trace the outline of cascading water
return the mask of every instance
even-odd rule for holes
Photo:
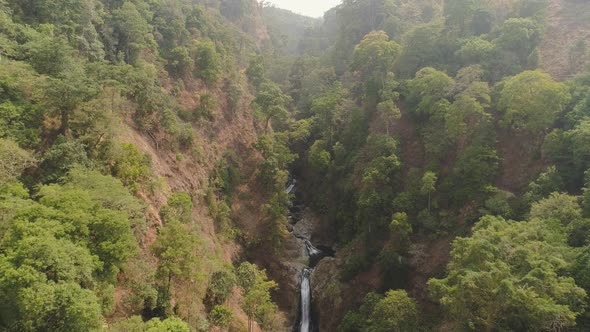
[[[312,322],[312,297],[311,278],[313,269],[322,258],[333,255],[333,251],[329,248],[320,247],[321,249],[316,248],[309,239],[311,234],[305,232],[301,233],[292,230],[292,235],[304,244],[307,255],[309,259],[308,266],[301,271],[300,278],[300,310],[298,329],[295,331],[304,332],[310,332],[314,330],[314,322]],[[304,207],[301,203],[301,200],[297,201],[296,184],[296,180],[292,179],[285,188],[285,192],[292,195],[296,198],[296,202],[290,210],[289,219],[293,229],[300,220],[303,214]]]
[[[308,254],[310,257],[311,258],[314,256],[319,255],[322,253],[321,251],[313,246],[309,240],[306,239],[304,240]]]
[[[309,332],[311,325],[311,293],[310,278],[312,270],[308,269],[304,269],[302,273],[301,280],[301,313],[300,332]]]

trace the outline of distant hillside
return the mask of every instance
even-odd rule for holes
[[[274,45],[279,45],[278,49],[282,50],[285,54],[292,55],[301,55],[299,48],[299,41],[302,40],[307,30],[312,29],[321,25],[321,20],[297,14],[288,10],[282,9],[272,6],[267,6],[263,8],[263,16],[266,24],[269,29]]]
[[[557,78],[564,79],[581,72],[584,68],[590,64],[590,59],[588,47],[590,43],[590,2],[579,0],[551,0],[547,12],[545,37],[540,49],[541,63],[542,68]]]

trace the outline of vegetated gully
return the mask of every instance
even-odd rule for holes
[[[311,279],[315,266],[320,262],[322,258],[334,255],[334,251],[328,247],[319,246],[316,248],[311,242],[310,235],[304,236],[299,235],[293,228],[301,219],[303,211],[305,207],[302,196],[297,190],[297,181],[293,177],[289,182],[286,191],[294,197],[292,201],[292,206],[289,214],[290,232],[294,237],[303,241],[308,258],[308,266],[300,271],[300,300],[298,321],[294,325],[294,332],[317,332],[317,317],[314,317],[312,307],[312,295]]]

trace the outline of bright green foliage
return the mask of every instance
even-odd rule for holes
[[[43,111],[36,107],[26,98],[29,93],[30,85],[36,83],[38,78],[32,69],[28,66],[22,63],[10,61],[3,64],[0,68],[0,137],[12,139],[22,147],[31,148],[36,148],[41,140],[41,134],[43,126]],[[18,77],[23,80],[14,79]]]
[[[112,170],[113,175],[121,180],[125,186],[129,187],[135,191],[139,190],[140,185],[144,184],[151,178],[151,159],[140,151],[134,144],[122,144],[119,150],[115,151],[115,161]]]
[[[465,328],[471,330],[490,330],[495,329],[512,330],[529,329],[536,330],[549,329],[554,326],[573,326],[577,315],[581,312],[586,294],[583,289],[577,287],[573,279],[563,275],[562,270],[567,268],[572,252],[567,246],[563,230],[554,222],[536,219],[528,222],[514,222],[488,216],[481,219],[474,229],[471,238],[458,238],[454,241],[451,261],[448,267],[449,275],[443,279],[431,279],[428,284],[433,297],[441,303],[451,318],[463,323]]]
[[[143,16],[139,9],[133,2],[125,1],[120,8],[113,11],[112,15],[113,35],[116,41],[110,50],[111,53],[107,55],[114,59],[123,60],[127,63],[134,65],[138,64],[142,50],[147,47],[153,46],[153,37],[151,34],[151,27]]]
[[[197,45],[197,52],[195,61],[197,77],[203,79],[207,84],[211,85],[217,82],[222,74],[221,61],[220,56],[217,52],[215,45],[212,41],[200,41]]]
[[[498,104],[499,109],[504,115],[502,122],[504,126],[517,130],[526,130],[533,133],[541,132],[546,130],[553,125],[556,120],[558,115],[563,111],[570,97],[566,87],[561,83],[556,82],[547,74],[537,71],[527,71],[507,79],[503,82],[499,97]]]
[[[461,140],[479,133],[478,131],[481,130],[481,126],[487,123],[491,120],[491,116],[484,111],[484,107],[474,98],[469,96],[465,93],[460,95],[453,103],[445,117],[445,124],[449,138],[456,140]]]
[[[264,214],[269,224],[267,233],[270,238],[273,249],[278,250],[281,246],[284,239],[288,236],[286,224],[288,222],[287,217],[291,203],[289,199],[289,194],[285,192],[284,188],[286,184],[288,173],[285,171],[280,171],[275,179],[274,193],[270,198],[267,203],[262,206],[261,210]]]
[[[408,215],[405,213],[395,213],[389,226],[390,236],[394,243],[398,252],[405,250],[405,246],[409,243],[409,237],[412,232],[412,227],[408,221]]]
[[[236,272],[238,283],[244,290],[244,294],[242,306],[248,316],[249,324],[249,330],[252,330],[252,321],[255,320],[261,324],[269,323],[277,309],[270,296],[270,291],[278,287],[274,281],[269,281],[265,271],[259,269],[253,264],[245,262],[238,267]]]
[[[530,18],[511,18],[504,22],[500,29],[500,36],[494,40],[494,44],[503,51],[508,51],[513,53],[517,56],[517,60],[521,66],[521,70],[525,69],[530,56],[541,40],[542,29],[538,23]]]
[[[442,72],[430,67],[426,67],[417,72],[415,78],[407,82],[410,93],[408,97],[409,103],[416,107],[415,110],[419,114],[431,115],[436,109],[435,105],[440,101],[447,96],[454,81],[449,76]]]
[[[468,39],[462,44],[460,49],[455,53],[459,58],[463,64],[483,64],[488,63],[493,55],[494,45],[490,42],[486,40],[479,37],[473,37]]]
[[[255,106],[258,110],[260,115],[264,120],[264,129],[268,132],[271,120],[275,119],[280,122],[285,121],[288,114],[288,110],[287,108],[290,101],[290,97],[282,93],[282,92],[279,86],[267,80],[266,82],[262,83],[253,102]]]
[[[535,202],[540,200],[548,196],[552,193],[561,191],[563,188],[563,181],[555,166],[549,166],[545,171],[540,174],[537,179],[529,184],[527,192],[523,196],[525,200],[529,203]]]
[[[489,198],[486,199],[484,203],[484,208],[481,210],[482,214],[486,214],[504,217],[505,218],[512,216],[513,212],[512,202],[514,201],[515,195],[507,191],[502,190],[491,186],[485,189],[489,194]]]
[[[473,197],[484,190],[488,184],[490,185],[499,168],[499,159],[495,150],[487,147],[481,147],[475,146],[468,149],[463,153],[457,161],[452,172],[451,179],[446,185],[451,185],[452,196],[456,203],[460,204]]]
[[[391,290],[386,293],[384,298],[376,303],[369,318],[369,326],[366,331],[376,332],[395,331],[418,331],[418,310],[416,302],[408,296],[406,292],[402,290]]]
[[[89,236],[93,239],[87,245],[91,253],[97,256],[102,262],[102,275],[106,278],[113,278],[118,272],[123,263],[129,258],[136,253],[137,248],[126,209],[114,206],[105,207],[99,197],[71,184],[67,184],[63,186],[52,185],[41,188],[40,193],[40,203],[60,211],[67,211],[81,220],[72,220],[64,215],[64,226],[67,234],[80,241]],[[105,181],[109,181],[109,177],[104,177]]]
[[[187,279],[194,276],[199,266],[198,251],[201,241],[199,237],[191,231],[190,227],[175,220],[170,220],[165,226],[160,229],[158,237],[156,241],[151,248],[154,254],[161,260],[158,270],[159,275],[165,283],[165,286],[169,288],[174,277]]]
[[[426,195],[428,195],[428,209],[430,212],[431,204],[431,196],[434,191],[435,193],[436,187],[436,183],[438,179],[437,175],[433,172],[428,171],[426,172],[425,172],[421,180],[421,186],[420,190],[421,194]]]
[[[118,322],[109,327],[106,331],[113,332],[189,332],[190,330],[188,324],[184,322],[180,319],[175,317],[168,318],[161,320],[158,318],[154,318],[147,322],[144,322],[140,316],[133,316],[129,318]]]
[[[155,318],[147,322],[145,326],[145,332],[189,332],[190,330],[189,325],[180,319],[175,317],[171,317],[164,320],[162,320]]]
[[[313,115],[314,122],[318,125],[322,134],[328,142],[328,144],[333,141],[338,125],[340,124],[344,106],[346,102],[345,95],[346,97],[347,91],[338,83],[337,83],[327,89],[325,93],[313,100],[310,110]]]
[[[192,73],[195,65],[194,61],[190,55],[189,51],[186,47],[180,46],[174,48],[170,51],[169,62],[169,66],[171,67],[171,71],[178,77],[182,78],[186,77]]]
[[[391,204],[397,191],[400,189],[399,184],[399,171],[401,167],[401,163],[398,157],[392,152],[389,154],[383,154],[371,161],[365,170],[363,175],[357,203],[359,207],[358,213],[359,220],[362,226],[362,230],[369,234],[380,234],[380,231],[386,228],[388,224],[390,215],[385,215],[391,208]],[[377,142],[382,138],[374,136],[372,139]],[[377,146],[380,143],[373,143]],[[391,138],[385,138],[386,141]]]
[[[419,313],[416,301],[408,296],[404,290],[390,290],[384,296],[374,293],[367,294],[358,312],[348,312],[343,321],[338,328],[338,331],[345,332],[361,331],[366,332],[379,332],[394,331],[399,332],[406,331],[410,332],[419,330]]]
[[[366,35],[362,40],[355,48],[354,54],[351,65],[352,70],[360,71],[365,79],[370,80],[374,80],[378,82],[382,85],[386,74],[391,71],[393,65],[401,51],[401,46],[394,41],[390,41],[388,35],[383,31],[373,31]]]
[[[416,25],[404,35],[402,46],[403,50],[396,64],[396,69],[401,73],[403,77],[411,77],[424,67],[435,67],[439,68],[440,64],[443,64],[448,57],[450,45],[447,43],[443,33],[443,26],[440,21],[435,21],[425,24]]]
[[[168,199],[168,203],[161,209],[160,213],[165,221],[176,220],[186,223],[190,222],[192,213],[193,207],[192,199],[189,194],[184,192],[172,194]]]
[[[73,128],[76,121],[83,117],[86,110],[82,109],[82,105],[87,102],[96,97],[98,92],[97,88],[94,84],[83,77],[79,72],[73,71],[69,71],[64,78],[54,78],[46,80],[39,88],[39,92],[41,103],[46,109],[49,115],[58,119],[60,123],[58,133],[69,137],[72,133]]]
[[[233,315],[232,311],[228,308],[224,306],[220,305],[216,305],[211,311],[209,315],[209,318],[212,324],[212,325],[216,326],[220,328],[227,328],[233,319]]]
[[[331,163],[331,156],[329,152],[325,150],[326,143],[321,140],[317,140],[311,147],[308,154],[308,161],[311,167],[315,173],[320,174],[325,173],[328,169]]]
[[[209,285],[207,289],[207,293],[205,301],[209,305],[221,305],[228,299],[231,294],[232,290],[236,283],[236,276],[230,271],[223,270],[215,272],[211,277]]]
[[[264,58],[260,55],[255,55],[250,61],[249,66],[246,71],[246,74],[250,82],[258,89],[264,81],[265,70],[264,63]]]
[[[565,226],[582,217],[582,210],[578,201],[578,197],[571,196],[566,194],[552,193],[549,197],[533,204],[531,208],[530,216],[531,218],[550,219],[554,219],[560,221]]]
[[[4,185],[15,180],[17,177],[21,175],[23,170],[31,166],[35,163],[35,160],[31,153],[22,149],[15,143],[13,141],[0,138],[0,185]]]
[[[4,220],[6,229],[0,242],[0,264],[5,272],[0,278],[0,293],[4,300],[0,308],[1,326],[11,331],[59,330],[74,331],[97,331],[102,323],[102,311],[98,296],[109,289],[123,264],[136,253],[137,247],[132,231],[128,212],[137,210],[138,204],[130,197],[124,197],[125,189],[114,179],[96,174],[75,170],[63,186],[55,185],[41,187],[38,194],[39,202],[29,201],[25,204],[26,194],[21,193],[19,198],[10,193],[2,198],[3,208],[18,207],[17,211]],[[105,197],[104,188],[112,188],[113,194],[122,196],[123,200],[115,202]]]
[[[272,136],[268,135],[260,136],[255,146],[261,153],[265,159],[259,166],[261,180],[269,187],[273,187],[277,184],[277,180],[280,172],[288,167],[295,159],[296,155],[291,152],[286,144],[284,138],[276,134]]]
[[[199,101],[199,105],[195,108],[194,115],[194,120],[204,119],[209,121],[213,121],[217,106],[216,101],[213,96],[209,93],[205,93],[200,96]]]
[[[79,188],[87,191],[91,198],[95,201],[101,204],[105,208],[117,210],[126,213],[137,236],[139,235],[145,226],[145,207],[140,201],[129,193],[128,189],[124,187],[120,181],[112,177],[103,175],[98,172],[89,170],[79,167],[75,167],[66,175],[65,180],[70,188]]]
[[[51,36],[51,30],[50,32],[37,34],[34,39],[25,44],[25,55],[28,61],[37,72],[52,76],[57,76],[61,74],[71,66],[73,51],[64,38]],[[52,29],[49,25],[47,28]]]

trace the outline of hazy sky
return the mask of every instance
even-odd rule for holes
[[[277,7],[287,9],[297,13],[313,17],[323,17],[324,12],[341,3],[341,0],[269,0],[269,2],[274,3]]]

